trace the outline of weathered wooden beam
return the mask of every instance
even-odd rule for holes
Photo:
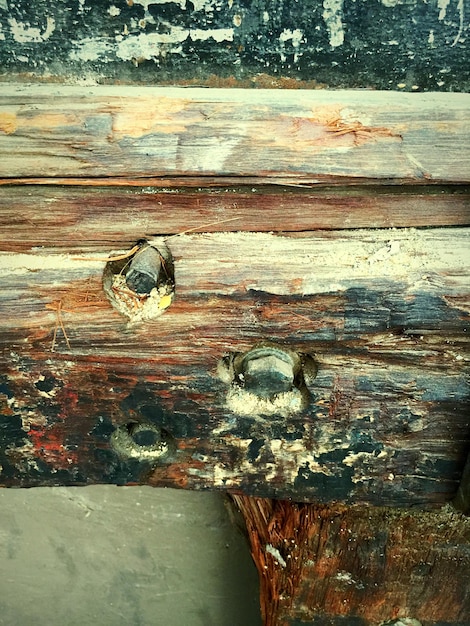
[[[193,488],[243,489],[246,493],[318,501],[366,502],[375,504],[437,506],[454,497],[469,445],[468,419],[467,338],[469,296],[466,275],[469,232],[468,228],[298,233],[294,236],[240,232],[189,234],[166,239],[175,263],[176,298],[164,315],[153,321],[132,325],[109,304],[101,285],[106,256],[117,249],[94,244],[94,234],[65,253],[62,246],[3,253],[1,311],[4,322],[2,361],[4,402],[2,412],[5,431],[1,481],[6,485],[65,484],[136,481]],[[319,366],[307,410],[278,417],[237,414],[226,400],[230,385],[217,378],[217,363],[226,352],[247,350],[266,339],[298,352],[313,354]],[[111,439],[117,428],[138,423],[162,429],[170,436],[176,455],[162,463],[145,457],[122,458]]]
[[[48,185],[0,185],[0,221],[2,225],[2,250],[27,252],[37,247],[61,249],[114,246],[121,247],[124,243],[155,235],[170,235],[193,229],[205,231],[299,232],[317,230],[470,225],[470,189],[466,186],[429,186],[425,187],[379,186],[328,187],[318,186],[307,188],[253,184],[248,187],[237,184],[208,188],[167,187],[163,189],[152,186],[139,187],[107,186],[83,186],[76,180],[74,186]],[[99,183],[103,185],[107,179],[100,179]]]
[[[261,607],[265,626],[347,626],[370,626],[397,624],[399,618],[403,619],[402,625],[440,626],[446,624],[466,626],[470,618],[470,591],[466,582],[470,576],[470,519],[445,506],[441,511],[429,513],[373,508],[307,505],[233,495],[234,500],[245,519],[253,557],[260,574]]]
[[[286,177],[293,179],[328,180],[386,179],[404,181],[468,181],[470,156],[469,94],[411,94],[387,92],[327,91],[285,91],[280,99],[278,91],[217,90],[113,86],[107,87],[88,87],[44,85],[3,85],[0,106],[0,177],[68,177],[101,176],[141,177],[168,175],[224,175]]]

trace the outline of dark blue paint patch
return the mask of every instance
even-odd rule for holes
[[[57,380],[54,376],[50,375],[45,375],[43,380],[39,380],[35,383],[35,387],[41,392],[50,393],[57,386],[63,386],[62,382]]]
[[[448,373],[435,380],[431,380],[426,376],[417,377],[416,383],[423,391],[421,398],[425,401],[432,402],[441,402],[449,406],[452,402],[459,403],[463,400],[470,401],[470,386],[467,377],[463,376],[452,376],[451,372]]]
[[[345,319],[344,330],[346,334],[356,334],[366,332],[382,332],[386,330],[403,333],[405,331],[421,330],[452,331],[461,331],[468,323],[468,315],[447,304],[442,298],[426,293],[418,293],[412,297],[406,296],[398,289],[393,293],[375,290],[370,290],[364,287],[350,289],[346,291]]]
[[[362,430],[356,429],[352,429],[349,436],[350,438],[350,451],[355,454],[359,452],[372,453],[380,454],[384,447],[382,443],[375,440],[369,432],[365,432]]]
[[[314,494],[316,498],[322,501],[341,500],[348,501],[353,488],[352,478],[354,474],[354,469],[345,465],[336,467],[334,471],[334,475],[328,475],[324,473],[311,470],[309,462],[306,462],[299,470],[294,482],[294,489],[304,494]],[[342,449],[322,456],[329,456],[329,460],[333,462],[342,461],[346,455]]]
[[[7,447],[10,448],[24,445],[24,442],[27,436],[22,426],[22,418],[18,415],[8,415],[0,414],[0,454],[4,454]]]
[[[247,450],[247,459],[251,462],[256,461],[259,455],[261,448],[266,444],[265,439],[260,438],[258,439],[253,439],[250,443]]]
[[[8,398],[10,398],[14,397],[13,391],[10,388],[7,377],[1,374],[0,379],[0,393]]]

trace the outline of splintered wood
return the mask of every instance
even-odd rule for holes
[[[470,613],[470,590],[466,582],[470,576],[470,520],[448,507],[434,513],[421,513],[372,508],[351,508],[335,505],[329,507],[249,497],[237,494],[231,496],[244,518],[252,555],[260,576],[260,598],[264,626],[287,626],[291,624],[334,623],[341,618],[352,624],[384,624],[393,619],[411,617],[425,623],[467,624]],[[455,577],[463,583],[457,585]]]

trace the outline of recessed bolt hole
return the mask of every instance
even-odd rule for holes
[[[155,432],[151,430],[142,430],[131,434],[132,438],[137,445],[142,446],[152,446],[161,440],[161,437]]]
[[[117,427],[111,437],[111,442],[113,449],[123,458],[132,459],[138,459],[142,461],[167,461],[173,457],[176,451],[176,446],[174,438],[166,431],[152,424],[131,422]]]
[[[171,253],[163,240],[157,244],[142,240],[133,247],[128,255],[122,255],[117,258],[112,258],[106,265],[103,276],[103,286],[109,300],[116,309],[134,322],[151,319],[159,316],[170,306],[175,292],[174,265]]]

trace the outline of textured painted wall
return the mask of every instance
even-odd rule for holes
[[[110,81],[257,86],[298,86],[363,87],[416,91],[420,90],[467,91],[470,86],[470,56],[466,44],[469,28],[467,0],[170,0],[166,2],[159,0],[0,0],[0,71],[4,80],[12,75],[55,77],[88,83]]]

